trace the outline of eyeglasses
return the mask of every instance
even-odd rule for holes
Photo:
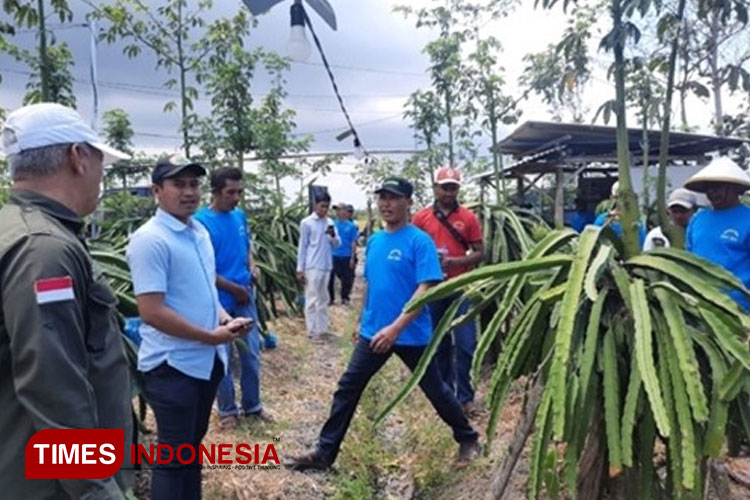
[[[450,183],[446,183],[448,184],[443,184],[439,185],[441,190],[454,192],[459,190],[459,186],[458,184]]]

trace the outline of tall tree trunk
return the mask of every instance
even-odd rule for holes
[[[648,130],[649,121],[648,118],[648,99],[643,99],[641,103],[642,109],[642,157],[643,179],[642,201],[645,214],[648,215],[650,203],[650,177],[649,173],[650,161],[649,155],[650,145]]]
[[[564,173],[562,167],[558,166],[555,172],[555,191],[554,214],[554,218],[555,228],[562,229],[564,225]]]
[[[186,158],[190,158],[190,141],[187,124],[187,108],[186,85],[186,69],[183,42],[182,17],[182,2],[178,2],[177,6],[178,12],[178,29],[176,35],[176,42],[180,81],[181,101],[181,125],[183,136],[183,146]]]
[[[433,140],[431,135],[425,134],[425,144],[426,142],[428,157],[427,155],[428,167],[429,172],[431,185],[434,185],[435,181],[434,173],[433,150],[432,151],[433,145]]]
[[[669,57],[667,83],[665,96],[659,156],[659,165],[657,191],[658,201],[658,223],[674,248],[684,248],[684,229],[674,225],[667,216],[666,199],[666,171],[668,159],[671,107],[674,85],[675,67],[683,18],[686,4],[686,0],[679,0],[677,13],[679,25],[673,39]]]
[[[495,186],[495,190],[496,198],[495,203],[499,205],[505,198],[504,174],[502,171],[502,167],[500,159],[500,153],[497,148],[498,137],[497,124],[497,119],[495,108],[495,98],[494,93],[491,88],[488,90],[489,96],[489,120],[491,136],[491,150],[493,163]]]
[[[709,63],[711,71],[711,81],[714,104],[714,110],[715,130],[717,135],[723,135],[723,114],[721,88],[722,84],[721,77],[721,70],[719,67],[719,51],[718,42],[721,27],[718,13],[713,13],[710,28],[710,39],[709,44],[710,50]]]
[[[596,500],[600,498],[605,485],[606,475],[606,457],[607,451],[602,409],[598,404],[591,417],[590,423],[578,465],[577,498],[584,500]]]
[[[283,191],[280,184],[280,175],[274,174],[277,202],[277,211],[280,217],[283,217],[284,205],[284,198]]]
[[[687,131],[689,127],[686,109],[686,102],[688,90],[687,85],[689,74],[689,39],[690,41],[689,33],[684,33],[685,36],[679,37],[679,57],[683,60],[681,61],[682,75],[682,81],[679,88],[680,110],[682,126],[683,131]],[[683,23],[681,32],[684,32],[684,25]]]
[[[41,98],[42,102],[49,102],[53,100],[50,89],[50,74],[49,76],[50,67],[47,50],[46,31],[46,24],[43,0],[37,0],[39,19],[39,49],[40,63],[39,67],[41,86]]]
[[[446,90],[445,95],[445,102],[446,122],[448,130],[449,159],[449,164],[451,167],[455,167],[454,146],[453,140],[452,113],[452,95],[450,90]]]
[[[615,61],[615,86],[616,92],[615,105],[617,120],[617,142],[618,174],[619,178],[618,205],[623,234],[623,241],[625,249],[626,259],[641,252],[638,223],[639,215],[637,197],[633,190],[630,166],[629,142],[626,121],[625,82],[624,37],[620,35],[615,43],[613,49]],[[622,5],[620,0],[613,0],[612,9],[612,16],[615,29],[624,32]]]
[[[686,111],[686,103],[687,91],[682,88],[679,90],[680,108],[681,119],[682,129],[686,132],[689,128],[689,126]]]

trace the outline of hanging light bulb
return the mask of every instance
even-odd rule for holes
[[[354,148],[353,155],[356,160],[361,161],[366,155],[366,153],[359,140],[359,139],[355,137],[354,140]]]
[[[299,62],[304,62],[310,57],[311,51],[311,47],[305,33],[305,14],[304,9],[300,0],[296,0],[290,9],[291,19],[291,25],[290,36],[287,45],[287,53],[292,60]]]

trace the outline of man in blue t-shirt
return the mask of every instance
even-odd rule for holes
[[[350,219],[353,212],[353,206],[351,212],[349,209],[352,205],[339,204],[333,207],[336,211],[337,217],[334,224],[341,240],[340,246],[333,249],[332,253],[333,259],[333,269],[331,272],[328,288],[330,299],[330,305],[333,305],[335,297],[335,280],[337,276],[341,282],[341,296],[343,305],[348,305],[350,302],[350,295],[354,279],[354,271],[356,263],[356,242],[358,235],[358,230],[356,226]]]
[[[244,212],[237,207],[244,189],[242,171],[233,167],[223,167],[212,171],[210,178],[212,205],[199,210],[194,217],[207,228],[214,249],[216,266],[216,285],[223,308],[232,316],[248,317],[254,320],[253,328],[242,338],[248,349],[238,349],[241,370],[240,385],[242,396],[241,409],[236,406],[234,386],[230,361],[228,372],[218,386],[217,399],[221,428],[231,428],[236,424],[238,416],[243,415],[269,421],[274,420],[263,408],[260,397],[260,337],[256,299],[253,284],[253,277],[257,278],[258,274],[252,260],[251,239]],[[225,347],[231,361],[232,342]]]
[[[378,207],[386,228],[372,236],[367,244],[365,260],[365,281],[364,306],[354,338],[355,346],[346,371],[341,377],[334,396],[330,414],[320,433],[317,445],[313,451],[293,458],[288,465],[296,470],[327,469],[335,460],[361,395],[369,381],[394,353],[413,371],[433,333],[429,311],[424,308],[408,313],[401,312],[407,303],[441,280],[443,275],[435,245],[425,232],[408,223],[408,216],[411,205],[412,185],[404,179],[391,177],[375,192],[378,196]],[[420,387],[439,415],[453,429],[453,437],[459,444],[458,464],[466,464],[478,455],[478,433],[472,428],[451,389],[443,381],[433,359],[419,383]]]
[[[750,177],[737,164],[727,157],[720,157],[715,159],[685,183],[685,188],[698,192],[705,193],[711,204],[711,208],[703,208],[693,216],[688,226],[686,238],[686,249],[691,252],[722,267],[736,276],[746,287],[750,289],[750,207],[741,204],[740,196],[750,188]],[[750,311],[750,299],[738,289],[726,291],[745,311]]]

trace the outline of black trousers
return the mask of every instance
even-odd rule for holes
[[[334,396],[330,414],[321,431],[318,443],[318,451],[325,460],[333,464],[335,460],[362,393],[370,380],[394,353],[413,371],[417,364],[424,350],[424,346],[394,346],[388,353],[378,354],[372,351],[369,340],[360,338],[355,347],[346,370],[340,379]],[[464,413],[460,404],[448,386],[443,381],[438,372],[437,366],[433,360],[429,365],[424,376],[418,384],[443,421],[452,428],[454,439],[459,443],[476,441],[479,435],[471,426]]]
[[[197,500],[201,498],[201,467],[198,462],[198,447],[207,431],[212,405],[219,382],[224,374],[223,362],[216,356],[210,380],[203,380],[191,377],[171,367],[165,362],[144,374],[144,391],[148,402],[152,408],[156,419],[158,444],[168,444],[175,453],[178,447],[183,444],[190,444],[196,452],[193,464],[180,464],[175,455],[170,463],[154,465],[151,488],[151,500]],[[191,455],[184,447],[181,451],[187,461]],[[168,450],[162,450],[163,457],[167,458]]]
[[[335,278],[338,277],[341,282],[341,297],[343,301],[349,301],[354,279],[354,271],[350,265],[350,257],[337,257],[333,256],[333,269],[331,272],[328,288],[331,303],[335,298]]]

